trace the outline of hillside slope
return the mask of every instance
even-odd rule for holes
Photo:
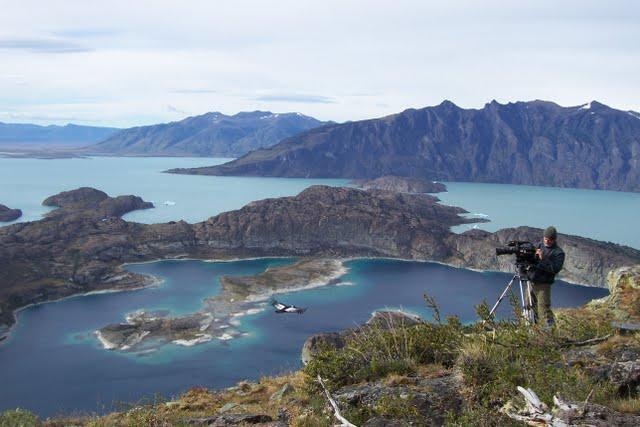
[[[565,107],[546,101],[519,102],[503,105],[494,101],[479,109],[463,109],[446,100],[438,106],[409,110],[383,118],[325,126],[290,138],[270,148],[256,151],[227,164],[212,167],[172,170],[168,172],[189,174],[343,178],[372,178],[388,175],[422,178],[432,180],[486,182],[631,191],[640,191],[640,117],[637,113],[617,110],[595,101],[581,106]]]
[[[298,113],[275,114],[268,112],[254,111],[256,112],[243,112],[230,116],[215,112],[187,118],[177,122],[138,127],[123,130],[104,141],[87,149],[90,153],[119,155],[203,156],[237,157],[253,150],[273,145],[281,140],[299,133],[322,125],[324,123]]]

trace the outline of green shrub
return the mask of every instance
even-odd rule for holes
[[[345,347],[339,350],[332,348],[324,348],[311,360],[304,370],[312,382],[319,375],[326,380],[328,388],[332,389],[366,380],[369,381],[385,377],[390,374],[398,374],[403,375],[415,373],[417,365],[434,363],[449,367],[453,365],[458,356],[460,346],[463,336],[463,327],[457,318],[451,316],[444,324],[421,323],[413,326],[383,327],[379,325],[363,327],[355,331]]]
[[[40,426],[41,424],[37,416],[28,411],[24,410],[18,408],[14,410],[7,410],[0,414],[0,427],[25,427]]]

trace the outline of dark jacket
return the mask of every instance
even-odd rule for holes
[[[545,283],[550,284],[554,282],[555,276],[562,268],[565,260],[565,252],[555,243],[550,247],[546,247],[542,242],[537,244],[536,249],[542,249],[543,255],[543,259],[538,261],[528,272],[528,277],[531,282],[536,283]]]

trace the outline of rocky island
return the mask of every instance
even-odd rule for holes
[[[21,217],[23,212],[19,209],[12,209],[2,204],[0,204],[0,222],[8,222],[13,221]]]
[[[228,340],[243,334],[238,328],[238,318],[244,315],[262,311],[268,299],[277,294],[331,284],[347,271],[341,262],[333,259],[306,259],[289,265],[269,269],[256,275],[248,276],[224,276],[220,279],[222,287],[220,294],[203,300],[203,309],[195,313],[171,319],[166,312],[138,312],[127,315],[125,323],[114,324],[103,327],[95,333],[105,349],[127,351],[152,351],[160,346],[170,342],[178,345],[189,346],[215,340]]]
[[[492,233],[476,230],[454,235],[450,230],[450,226],[480,221],[462,217],[463,209],[439,204],[435,196],[375,190],[313,186],[294,196],[255,201],[240,209],[220,214],[202,222],[191,224],[182,221],[159,224],[142,224],[124,221],[120,216],[135,209],[145,209],[153,206],[136,196],[111,197],[98,190],[86,188],[61,193],[46,200],[47,205],[61,206],[39,221],[9,225],[0,229],[0,320],[5,329],[14,323],[14,311],[27,305],[100,290],[129,289],[154,284],[154,279],[127,271],[121,267],[124,263],[181,258],[216,259],[263,256],[286,256],[334,258],[371,256],[436,261],[467,268],[510,271],[513,260],[495,257],[495,248],[513,239],[538,240],[542,230],[526,227],[505,229]],[[610,269],[640,263],[640,251],[619,245],[562,234],[560,238],[568,259],[561,277],[568,281],[604,287],[606,275]]]

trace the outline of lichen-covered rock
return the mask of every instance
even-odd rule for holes
[[[287,383],[284,386],[270,396],[270,401],[278,402],[295,391],[294,387],[291,384]]]
[[[425,425],[443,425],[447,412],[457,412],[461,409],[463,401],[459,388],[459,380],[453,375],[446,375],[441,377],[431,378],[425,378],[417,377],[405,384],[397,385],[389,385],[383,381],[379,381],[344,387],[333,393],[333,397],[343,411],[355,407],[362,407],[374,412],[396,412],[395,421],[401,420],[406,423],[418,419]],[[380,425],[378,420],[371,420],[371,424],[365,425]]]
[[[593,301],[587,306],[594,310],[606,310],[607,313],[615,322],[640,322],[640,265],[623,267],[610,271],[607,277],[607,285],[611,295],[601,299]]]
[[[302,363],[307,364],[313,357],[316,354],[323,348],[328,347],[339,349],[345,346],[345,342],[342,333],[321,333],[310,336],[303,345],[301,356]]]

